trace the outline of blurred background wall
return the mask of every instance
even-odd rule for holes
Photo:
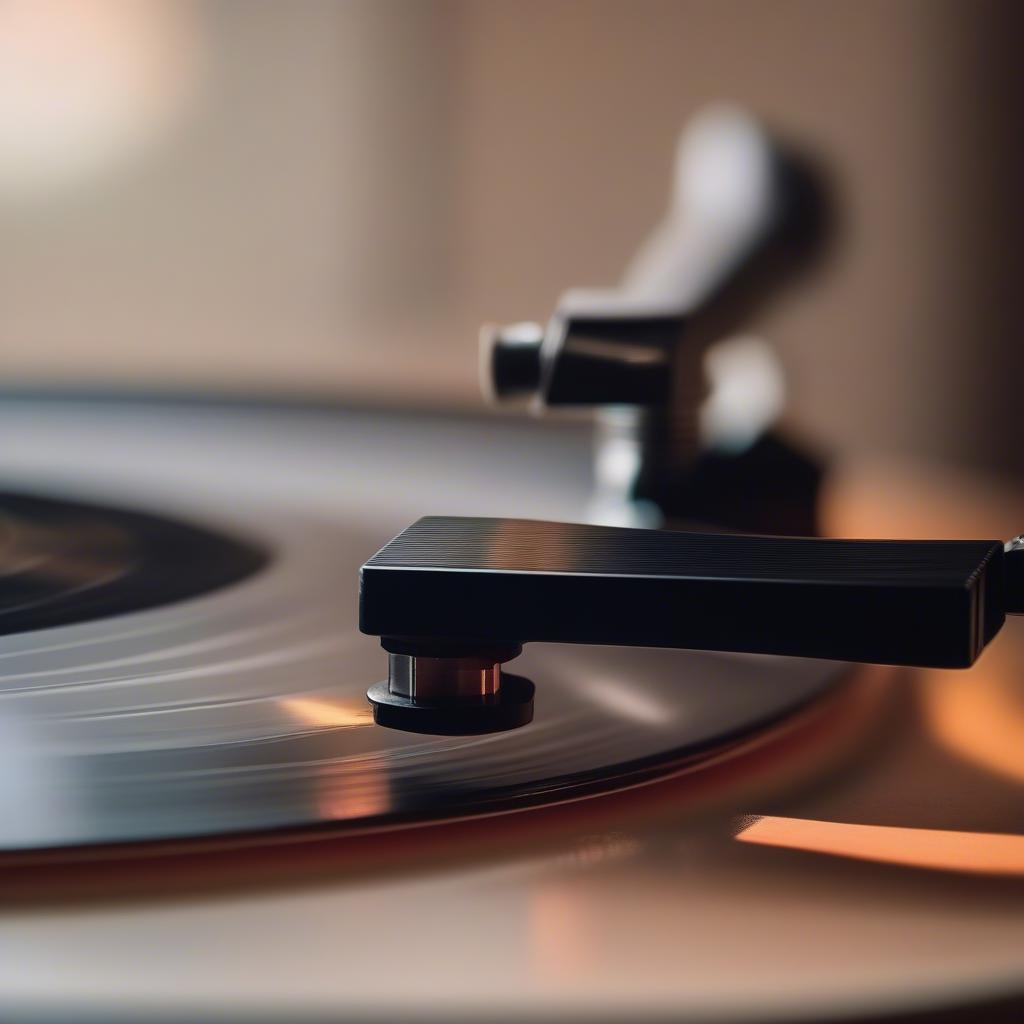
[[[476,337],[479,322],[546,318],[564,286],[612,284],[664,208],[675,140],[686,118],[710,100],[745,104],[822,157],[833,171],[842,211],[842,233],[828,266],[755,326],[778,345],[791,381],[792,419],[801,430],[837,450],[910,452],[1022,468],[1024,424],[1016,377],[1022,210],[1020,6],[1010,0],[544,0],[368,0],[255,3],[244,0],[9,0],[0,7],[0,389],[71,387],[306,395],[352,401],[457,406],[477,404]]]

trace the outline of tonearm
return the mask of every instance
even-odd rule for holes
[[[530,641],[663,647],[956,668],[970,666],[1011,614],[1024,613],[1024,542],[1014,541],[867,541],[798,536],[815,533],[816,463],[774,434],[770,404],[758,403],[756,375],[732,416],[704,422],[710,392],[704,370],[710,353],[743,326],[753,307],[821,253],[827,221],[821,183],[806,163],[772,141],[754,121],[735,111],[707,113],[683,136],[670,215],[618,291],[569,291],[546,327],[528,324],[492,331],[484,353],[488,381],[498,398],[531,395],[536,406],[583,405],[598,408],[597,523],[583,525],[508,519],[425,518],[409,527],[361,567],[360,629],[379,637],[389,657],[389,678],[368,691],[379,724],[431,733],[487,732],[520,726],[532,719],[534,686],[501,670]],[[710,524],[698,532],[639,528],[681,522]]]

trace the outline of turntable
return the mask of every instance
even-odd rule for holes
[[[1024,524],[1024,496],[993,481],[902,465],[829,466],[775,429],[770,354],[721,342],[752,308],[814,262],[829,232],[824,192],[814,168],[736,113],[703,119],[683,141],[673,213],[616,293],[569,292],[546,328],[525,323],[489,332],[483,361],[495,396],[595,409],[597,441],[587,420],[532,421],[187,400],[10,398],[0,404],[4,493],[0,498],[0,892],[0,1015],[9,1020],[237,1020],[626,1018],[748,1021],[810,1019],[1016,1019],[1024,986],[1024,839],[1021,834],[1024,632],[1004,614],[1021,611],[1021,547],[1005,540]],[[708,391],[703,367],[725,368]]]

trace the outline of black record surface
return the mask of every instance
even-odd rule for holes
[[[384,657],[376,641],[356,630],[357,569],[388,536],[289,514],[236,516],[238,537],[256,537],[255,544],[155,516],[9,496],[3,502],[5,588],[0,615],[5,636],[0,644],[0,851],[195,837],[309,826],[368,827],[546,802],[617,785],[723,744],[778,719],[831,686],[844,667],[822,662],[645,650],[532,645],[513,666],[537,684],[536,721],[512,732],[478,737],[432,737],[375,727],[364,691],[385,672]]]

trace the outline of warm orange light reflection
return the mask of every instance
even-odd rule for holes
[[[811,852],[909,867],[977,874],[1024,876],[1024,836],[992,833],[965,832],[833,822],[794,818],[765,816],[753,819],[735,838],[741,842]]]
[[[1024,690],[1019,683],[1024,654],[1021,633],[1009,624],[974,669],[965,673],[929,672],[923,681],[921,708],[929,732],[938,742],[961,758],[1013,782],[1024,783]]]
[[[495,529],[490,541],[490,556],[496,565],[513,564],[531,571],[544,571],[552,566],[572,564],[574,553],[570,539],[573,535],[573,526],[561,523],[547,523],[544,530],[538,530],[533,522],[504,521]]]
[[[319,814],[325,819],[336,820],[370,817],[386,813],[391,809],[391,795],[387,776],[371,761],[348,764],[345,771],[325,772],[318,785],[317,800]],[[307,697],[281,699],[281,706],[305,724],[317,728],[348,728],[373,725],[372,709],[364,701],[356,699],[330,699]]]
[[[317,799],[318,812],[325,819],[337,821],[375,817],[390,812],[392,808],[390,784],[386,773],[372,764],[339,776],[325,775],[319,788]]]
[[[283,698],[280,702],[281,706],[305,724],[321,728],[330,728],[367,726],[373,724],[372,710],[366,702],[357,700],[330,700],[315,698]]]
[[[928,466],[915,462],[872,462],[847,463],[830,475],[823,505],[824,529],[832,535],[869,537],[1004,538],[1018,534],[1024,511],[1024,492],[1017,486],[997,478],[947,466]],[[915,674],[923,722],[929,739],[961,761],[1017,786],[1024,782],[1024,624],[1012,616],[973,668],[966,671],[923,671]]]
[[[549,885],[539,889],[528,904],[529,935],[533,969],[540,977],[557,980],[577,977],[585,973],[587,967],[597,956],[595,949],[596,939],[600,933],[587,913],[593,909],[572,887]]]

